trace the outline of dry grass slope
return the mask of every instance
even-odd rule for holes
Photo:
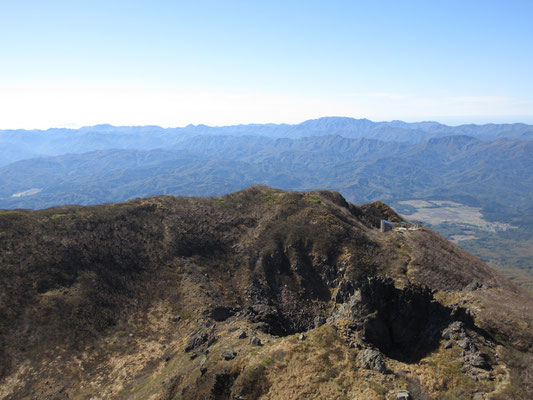
[[[38,211],[16,210],[0,214],[0,399],[201,399],[391,399],[396,391],[407,388],[415,399],[498,398],[532,398],[533,298],[468,253],[429,230],[380,233],[377,227],[381,218],[400,221],[400,217],[382,202],[359,206],[347,203],[337,192],[319,191],[304,193],[280,191],[259,185],[218,198],[196,198],[162,196],[92,207],[61,207]],[[361,360],[367,350],[378,350],[385,369],[366,369]],[[460,326],[449,340],[442,335],[451,326]]]

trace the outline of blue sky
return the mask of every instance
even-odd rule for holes
[[[340,115],[377,120],[436,120],[451,124],[518,121],[533,123],[533,1],[527,1],[233,1],[8,1],[0,0],[0,128],[45,128],[53,126],[75,126],[109,123],[120,125],[155,124],[165,126],[180,126],[195,122],[216,125],[257,122],[295,122],[327,115]]]

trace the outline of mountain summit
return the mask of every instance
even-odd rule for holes
[[[469,398],[480,399],[530,399],[533,395],[533,297],[467,253],[427,228],[379,232],[381,218],[399,224],[404,221],[383,202],[353,205],[334,191],[289,192],[258,185],[225,196],[208,198],[161,196],[91,207],[67,206],[35,211],[26,210],[0,211],[0,398],[5,399],[302,399],[306,398],[351,399],[388,399],[405,389],[413,399]]]

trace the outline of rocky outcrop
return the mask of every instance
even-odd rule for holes
[[[192,334],[189,338],[185,347],[185,352],[189,352],[193,350],[196,350],[202,347],[208,347],[215,343],[218,337],[214,334],[212,329],[207,331],[203,330],[200,330]]]
[[[226,306],[217,306],[210,310],[209,315],[214,321],[218,322],[222,322],[235,315],[239,310],[240,309],[232,307]]]
[[[362,350],[359,354],[357,358],[362,368],[374,370],[381,373],[386,373],[386,365],[383,356],[380,352],[376,350],[366,349],[367,350]]]
[[[475,340],[470,336],[464,323],[460,321],[455,321],[442,331],[442,338],[449,340],[449,344],[448,348],[452,347],[454,342],[462,351],[461,356],[458,361],[462,364],[462,369],[465,373],[469,373],[471,376],[475,376],[479,374],[478,368],[479,369],[488,371],[492,369],[489,355],[479,350]]]

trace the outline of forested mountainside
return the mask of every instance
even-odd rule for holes
[[[521,284],[533,289],[533,210],[530,200],[533,195],[533,146],[531,125],[522,124],[500,124],[448,126],[433,122],[407,123],[399,121],[377,122],[361,119],[330,117],[307,121],[297,125],[258,124],[223,127],[194,126],[166,129],[154,126],[134,127],[117,127],[102,125],[75,130],[55,129],[44,131],[0,131],[0,203],[0,208],[43,208],[66,204],[95,204],[160,194],[209,196],[225,194],[255,184],[264,184],[289,190],[335,189],[339,191],[351,202],[385,201],[409,219],[419,219]]]
[[[381,218],[400,223],[403,219],[381,201],[359,206],[349,203],[334,191],[291,192],[256,186],[224,196],[206,198],[159,196],[99,206],[65,206],[36,211],[16,210],[0,212],[0,369],[0,399],[112,398],[117,399],[295,399],[299,398],[358,399],[389,398],[407,388],[413,399],[530,399],[533,395],[533,296],[428,228],[380,233],[378,226]]]
[[[482,207],[486,216],[503,222],[532,223],[523,217],[531,214],[530,198],[533,193],[533,142],[510,140],[488,142],[464,136],[447,137],[429,140],[416,145],[367,139],[349,139],[338,136],[330,136],[295,140],[248,137],[217,137],[203,136],[189,140],[174,148],[147,151],[133,150],[107,150],[22,161],[0,168],[0,208],[41,208],[64,204],[95,204],[156,194],[221,195],[258,182],[286,189],[303,190],[322,188],[331,188],[341,191],[350,201],[363,202],[379,199],[390,201],[410,199],[436,199],[462,202],[471,206]],[[37,193],[25,194],[30,189],[37,189]]]

